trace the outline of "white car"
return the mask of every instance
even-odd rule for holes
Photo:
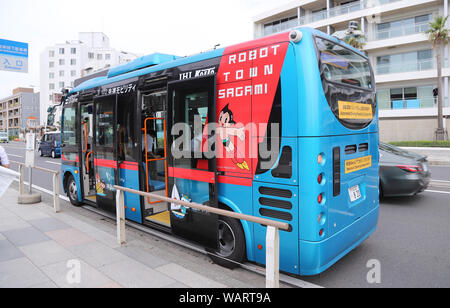
[[[9,143],[9,141],[8,134],[4,132],[0,132],[0,143]]]

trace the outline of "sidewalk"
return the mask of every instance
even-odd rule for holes
[[[401,147],[402,149],[419,154],[427,156],[430,165],[446,165],[450,166],[450,148],[444,148],[422,147]]]
[[[53,212],[51,199],[43,193],[43,202],[37,205],[17,205],[18,190],[13,185],[0,200],[0,288],[16,287],[113,288],[127,287],[166,288],[264,288],[266,278],[243,269],[229,270],[213,264],[207,256],[201,254],[131,228],[127,228],[127,244],[121,247],[117,243],[115,222],[84,209],[76,208],[61,200],[61,213],[57,214]],[[66,278],[73,268],[72,260],[81,265],[80,283],[72,283]]]

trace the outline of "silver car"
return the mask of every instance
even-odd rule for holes
[[[9,141],[8,134],[5,132],[0,132],[0,143],[9,143]]]

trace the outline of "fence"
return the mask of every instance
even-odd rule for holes
[[[260,224],[267,226],[266,243],[266,288],[279,288],[279,230],[289,230],[289,224],[272,220],[262,218],[233,212],[194,203],[169,198],[154,194],[134,190],[116,185],[114,187],[117,191],[116,200],[117,222],[117,234],[119,243],[122,244],[126,242],[125,227],[125,215],[124,192],[135,194],[145,197],[159,200],[165,202],[176,204],[219,215]]]
[[[60,176],[60,172],[44,168],[38,167],[32,167],[32,169],[33,169],[50,173],[54,174],[53,175],[53,191],[54,205],[54,209],[55,213],[59,213],[61,211],[60,204],[59,196],[60,184],[59,180]],[[20,162],[10,161],[10,163],[13,163],[19,165],[19,175],[20,173],[19,182],[19,192],[20,196],[25,194],[24,181],[24,172],[25,164]],[[30,179],[29,185],[29,189],[31,194],[32,186],[32,181]]]

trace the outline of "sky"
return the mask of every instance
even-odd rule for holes
[[[46,47],[72,40],[78,40],[78,32],[103,32],[110,38],[111,48],[144,55],[158,52],[184,56],[211,49],[218,43],[223,47],[253,39],[253,17],[270,9],[293,1],[291,0],[167,0],[160,1],[143,0],[0,0],[0,39],[24,42],[29,43],[29,74],[0,71],[0,98],[12,95],[12,88],[35,86],[35,90],[39,92],[39,65],[40,55]]]

